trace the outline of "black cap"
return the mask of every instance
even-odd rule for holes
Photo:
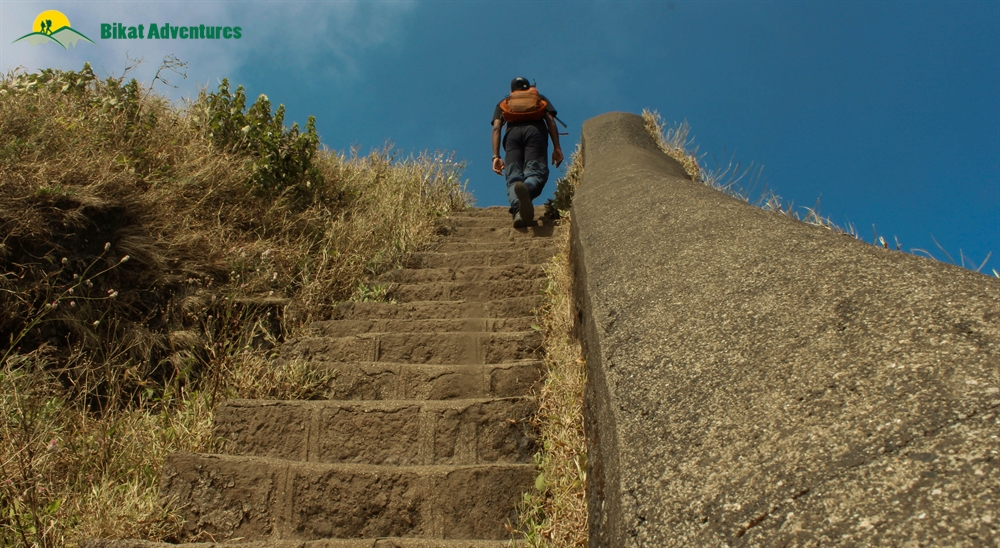
[[[531,86],[529,82],[526,78],[522,77],[517,77],[511,81],[511,91],[520,90],[528,90]]]

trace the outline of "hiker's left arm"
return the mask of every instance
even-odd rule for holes
[[[558,168],[564,159],[564,156],[559,141],[558,129],[553,115],[550,112],[546,114],[546,124],[553,144],[552,163]]]
[[[504,122],[500,119],[493,119],[492,138],[492,147],[493,153],[492,168],[496,174],[502,174],[505,167],[503,159],[500,157],[499,153],[501,138],[501,129]]]

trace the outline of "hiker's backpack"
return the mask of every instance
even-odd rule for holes
[[[503,118],[507,123],[527,121],[540,120],[544,118],[548,104],[546,100],[539,95],[536,88],[533,86],[526,90],[515,90],[500,103]]]

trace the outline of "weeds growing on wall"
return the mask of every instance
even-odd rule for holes
[[[377,298],[379,289],[360,285],[433,236],[434,217],[469,206],[470,198],[460,177],[463,165],[442,154],[401,157],[389,146],[365,156],[335,154],[322,149],[311,117],[304,130],[284,127],[283,106],[274,111],[264,95],[247,107],[243,90],[226,82],[182,107],[173,106],[134,79],[98,77],[87,64],[79,71],[44,70],[33,74],[9,73],[0,79],[0,411],[0,545],[47,546],[70,544],[84,536],[167,539],[179,524],[169,508],[161,508],[155,498],[160,465],[168,451],[209,451],[212,408],[231,397],[309,398],[327,381],[299,363],[277,368],[268,360],[284,337],[348,298]]]
[[[730,160],[726,167],[718,166],[713,171],[700,166],[702,159],[697,156],[697,147],[690,149],[692,142],[688,137],[689,127],[686,121],[674,127],[669,128],[658,113],[647,109],[642,114],[645,126],[663,151],[680,162],[693,181],[700,182],[736,198],[768,211],[775,211],[810,225],[820,227],[864,241],[862,233],[851,223],[845,230],[820,214],[819,200],[813,208],[802,206],[803,214],[796,210],[793,203],[785,204],[778,195],[761,183],[762,170],[751,165],[744,168]],[[959,263],[934,239],[935,244],[951,263],[979,272],[983,269],[990,258],[990,254],[977,266],[959,250]],[[889,249],[892,244],[897,251],[903,250],[901,243],[894,237],[894,244],[878,234],[873,224],[871,235],[873,245]],[[926,255],[932,259],[939,260],[932,253],[924,249],[912,248],[909,253]],[[1000,278],[1000,273],[993,269],[993,275]]]
[[[556,188],[552,198],[545,203],[545,216],[553,220],[568,216],[574,193],[580,182],[582,176],[583,164],[581,155],[582,145],[578,144],[570,157],[568,167],[565,175],[556,181]]]
[[[534,420],[541,448],[534,458],[538,472],[534,491],[523,495],[518,526],[511,528],[532,547],[579,547],[587,545],[588,532],[585,494],[587,462],[587,455],[583,423],[583,403],[586,369],[579,342],[573,336],[573,320],[571,308],[572,275],[569,263],[569,232],[563,228],[559,237],[562,251],[544,268],[548,279],[544,292],[544,302],[537,315],[539,321],[535,326],[543,335],[545,373],[543,383],[537,395],[539,410]],[[583,168],[578,147],[571,157],[566,176],[559,180],[555,201],[556,213],[562,217],[561,224],[571,222],[568,209],[573,192],[579,183]]]

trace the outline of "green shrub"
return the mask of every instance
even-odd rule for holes
[[[314,116],[308,118],[305,133],[301,133],[296,123],[290,129],[283,126],[285,107],[281,104],[272,116],[270,100],[263,94],[245,111],[246,98],[243,87],[239,86],[231,94],[228,79],[223,79],[217,91],[201,95],[195,108],[203,112],[193,120],[199,123],[214,146],[249,157],[251,162],[250,185],[263,195],[280,195],[290,191],[293,203],[300,207],[324,184],[323,176],[313,163],[319,143]]]

